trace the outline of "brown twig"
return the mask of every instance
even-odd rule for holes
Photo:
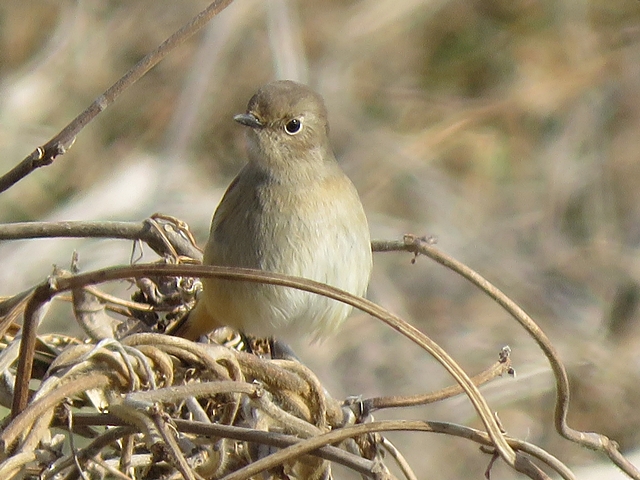
[[[4,478],[15,478],[20,470],[24,468],[28,464],[36,459],[36,453],[32,451],[33,452],[22,452],[12,456],[8,459],[0,463],[0,475]]]
[[[60,155],[64,154],[71,146],[79,132],[100,113],[116,101],[120,94],[137,81],[174,49],[185,41],[200,29],[212,18],[230,4],[233,0],[216,0],[142,59],[122,77],[102,94],[94,100],[92,104],[49,141],[36,149],[12,169],[0,178],[0,193],[6,190],[38,168],[49,165]]]
[[[408,480],[418,480],[417,476],[416,476],[411,467],[401,452],[397,449],[395,445],[386,438],[382,437],[381,440],[381,445],[389,455],[393,458],[400,469],[404,475]]]
[[[312,444],[305,443],[300,450],[291,450],[286,454],[280,454],[288,460],[309,453],[331,461],[335,461],[349,467],[362,474],[371,474],[372,464],[365,460],[345,453],[344,451],[331,446],[345,439],[376,432],[403,431],[419,431],[451,435],[469,440],[483,446],[492,446],[491,440],[485,432],[465,426],[444,422],[397,420],[387,420],[363,424],[353,425],[333,430],[332,434],[324,434],[309,440]],[[248,428],[178,419],[174,419],[175,426],[180,432],[212,437],[219,437],[283,448],[300,445],[301,439],[291,435],[256,430]],[[576,480],[572,472],[559,460],[542,449],[530,443],[507,436],[507,440],[514,449],[539,460],[555,471],[565,480]],[[78,413],[74,418],[76,425],[91,426],[119,426],[124,425],[122,420],[110,414]],[[522,455],[518,454],[521,468],[526,468],[522,463]]]
[[[173,249],[179,256],[186,256],[198,260],[202,259],[202,252],[198,249],[189,233],[185,231],[181,224],[171,220],[165,216],[155,216],[140,222],[92,221],[36,222],[27,222],[4,224],[0,224],[0,240],[19,240],[41,238],[107,238],[144,241],[156,252],[160,255],[171,254]],[[167,249],[167,241],[171,248]]]
[[[96,438],[87,445],[76,452],[76,457],[80,462],[88,459],[107,446],[121,438],[131,434],[136,433],[135,428],[120,421],[121,426],[109,429]],[[74,459],[69,455],[54,464],[49,470],[43,472],[42,476],[43,480],[57,478],[61,471],[70,467],[75,467]],[[74,419],[78,425],[77,418],[83,419],[83,414],[75,414]]]
[[[267,457],[256,461],[226,476],[224,480],[248,480],[253,476],[283,463],[315,451],[322,446],[337,443],[349,438],[371,433],[389,431],[417,431],[437,433],[443,433],[473,440],[481,444],[493,446],[492,441],[486,433],[468,427],[441,422],[397,420],[390,421],[380,421],[363,424],[351,425],[305,440],[272,454]],[[542,478],[549,479],[536,467],[531,463],[529,459],[518,453],[513,467],[518,471],[536,479]],[[566,480],[576,480],[572,473],[555,458],[547,454],[543,456],[545,463],[555,470]],[[508,440],[515,449],[524,446],[525,442]],[[181,422],[177,422],[178,427],[182,429]]]
[[[145,312],[149,312],[154,311],[154,308],[148,304],[124,299],[117,296],[106,293],[93,286],[88,286],[83,289],[97,298],[112,305],[123,307],[123,309],[118,311],[118,313],[123,313],[127,310],[137,310]],[[105,305],[108,309],[110,305]]]
[[[460,385],[456,384],[431,393],[406,396],[394,396],[376,397],[368,399],[354,401],[365,415],[381,409],[424,405],[437,402],[460,394],[464,392]],[[470,378],[476,386],[480,386],[499,376],[503,375],[511,370],[511,364],[510,357],[507,355],[484,371]]]
[[[165,448],[170,452],[170,456],[173,460],[174,464],[185,480],[196,480],[196,474],[191,468],[178,445],[170,424],[170,417],[164,414],[160,408],[154,405],[154,407],[148,409],[152,420],[156,428],[163,440]]]
[[[478,287],[487,294],[517,320],[539,346],[547,358],[554,373],[557,391],[554,420],[556,429],[562,436],[569,440],[594,450],[604,452],[621,469],[632,478],[640,480],[640,471],[620,453],[617,443],[613,441],[604,435],[593,432],[584,432],[573,429],[567,423],[567,419],[570,397],[570,390],[567,372],[555,348],[543,331],[524,310],[500,290],[483,277],[462,263],[433,247],[432,242],[427,239],[411,235],[405,235],[403,241],[383,241],[373,242],[374,251],[386,252],[393,251],[407,251],[416,255],[425,255],[462,276]]]
[[[10,449],[20,434],[29,431],[32,424],[46,411],[52,411],[54,406],[58,404],[65,398],[86,390],[107,384],[111,380],[104,372],[83,378],[70,381],[58,387],[48,394],[35,401],[27,411],[23,409],[19,415],[15,415],[12,421],[0,434],[0,456],[6,457]]]
[[[12,406],[12,417],[15,417],[26,408],[28,398],[29,382],[31,377],[37,337],[37,328],[44,314],[43,310],[53,296],[49,293],[51,288],[49,281],[35,289],[27,302],[25,309],[17,370],[15,391]]]
[[[293,445],[300,441],[298,437],[275,432],[269,432],[215,423],[191,421],[180,419],[173,419],[174,423],[180,432],[211,437],[220,437],[283,448]],[[321,458],[339,463],[361,474],[370,474],[374,467],[373,462],[349,453],[335,446],[325,445],[313,453]],[[111,426],[126,425],[122,420],[113,415],[107,414],[77,413],[74,418],[76,425],[93,426]]]

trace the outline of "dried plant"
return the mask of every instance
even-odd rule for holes
[[[508,436],[477,387],[502,374],[513,373],[508,346],[501,351],[498,362],[470,378],[442,347],[416,328],[376,304],[316,282],[264,272],[200,265],[200,252],[185,222],[158,214],[142,223],[110,222],[19,223],[0,225],[0,240],[64,237],[129,239],[147,244],[163,258],[158,263],[121,266],[79,273],[75,257],[68,272],[58,269],[43,283],[0,302],[1,368],[0,404],[8,408],[0,435],[0,474],[8,478],[226,478],[331,478],[331,462],[342,464],[365,478],[395,478],[395,471],[409,479],[418,478],[397,448],[384,436],[387,431],[417,431],[458,436],[482,445],[488,456],[487,478],[496,458],[531,478],[547,478],[549,469],[564,479],[575,478],[569,469],[550,453],[528,442]],[[295,359],[274,356],[261,342],[224,329],[212,333],[208,343],[195,343],[161,333],[193,306],[199,278],[211,276],[233,281],[261,282],[309,291],[348,303],[375,317],[431,354],[454,379],[454,385],[436,392],[412,396],[333,399],[312,371]],[[547,336],[517,304],[471,269],[436,249],[429,239],[407,234],[401,241],[374,241],[375,252],[401,251],[425,255],[460,274],[502,306],[536,342],[548,360],[555,377],[557,394],[554,421],[557,432],[569,441],[604,453],[631,478],[640,478],[640,472],[622,456],[616,443],[602,434],[574,430],[567,423],[570,395],[567,371]],[[141,61],[60,132],[0,178],[0,192],[5,191],[38,168],[48,165],[69,149],[84,126],[179,44],[232,1],[216,1]],[[417,420],[374,421],[372,414],[378,410],[435,403],[465,393],[483,424],[483,431],[453,423]],[[89,340],[61,334],[37,335],[37,329],[54,297],[73,302],[74,318],[88,334]],[[102,283],[131,279],[137,287],[132,299],[119,298],[101,291]],[[372,21],[372,16],[354,16],[374,31],[390,20]],[[418,137],[404,152],[412,155],[426,146]],[[399,17],[412,12],[409,2],[395,11]],[[356,42],[364,30],[354,27],[350,39]],[[477,111],[479,117],[492,112]]]
[[[566,478],[574,478],[567,468],[543,450],[519,440],[507,438],[476,386],[510,369],[508,349],[502,351],[500,362],[475,379],[471,379],[441,347],[415,328],[371,302],[317,282],[260,271],[196,265],[197,259],[173,256],[172,235],[165,235],[166,260],[156,264],[116,267],[85,273],[58,272],[30,292],[4,301],[3,331],[15,329],[11,321],[24,311],[24,325],[20,335],[7,342],[0,360],[9,378],[2,398],[12,398],[12,412],[0,437],[4,460],[0,472],[10,474],[33,468],[48,479],[94,469],[105,474],[121,469],[119,474],[145,478],[168,478],[179,473],[185,478],[249,478],[268,470],[276,478],[329,478],[329,459],[343,464],[364,475],[375,478],[393,478],[379,455],[389,444],[379,432],[398,430],[416,430],[460,435],[487,446],[513,468],[533,478],[546,478],[530,456]],[[351,304],[381,320],[425,349],[456,379],[457,387],[423,396],[336,401],[329,396],[313,373],[297,361],[261,358],[232,347],[247,343],[224,330],[215,333],[212,344],[200,344],[157,333],[130,333],[136,330],[164,329],[162,320],[148,327],[133,311],[175,319],[188,310],[194,299],[193,277],[215,276],[232,281],[252,281],[303,289]],[[614,442],[601,435],[574,431],[566,424],[569,396],[567,375],[547,337],[523,311],[479,275],[433,248],[429,240],[407,235],[402,242],[374,242],[375,251],[403,250],[428,255],[462,274],[492,296],[520,322],[539,344],[555,371],[558,388],[556,427],[565,438],[607,453],[616,464],[634,474],[633,467],[620,455]],[[468,395],[486,429],[486,434],[458,425],[419,421],[371,422],[369,416],[374,410],[435,402],[462,392]],[[38,341],[35,332],[53,296],[71,291],[77,319],[94,338],[89,342],[57,335]],[[129,277],[146,286],[135,295],[150,302],[132,304],[105,296],[89,286]],[[31,395],[28,389],[35,360],[41,352],[55,353],[45,361],[39,389]],[[124,322],[106,322],[105,309],[117,311],[127,307],[130,312]],[[75,449],[75,436],[97,437],[85,449]],[[267,456],[258,445],[288,447]],[[66,425],[70,436],[57,437],[50,429]],[[181,228],[167,229],[183,241],[184,224],[176,222]],[[400,460],[408,479],[416,476]],[[331,445],[341,445],[348,452],[337,452]],[[71,454],[65,454],[64,442],[69,441]],[[320,459],[307,458],[306,454],[318,455]],[[403,458],[391,447],[394,457]],[[14,377],[11,366],[17,361]],[[96,426],[110,428],[94,431]]]

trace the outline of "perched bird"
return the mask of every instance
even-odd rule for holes
[[[230,184],[213,217],[208,241],[204,254],[204,264],[251,268],[297,276],[329,284],[360,296],[365,294],[371,273],[372,258],[367,220],[355,187],[339,166],[329,144],[327,114],[322,97],[306,86],[292,81],[275,81],[264,86],[250,99],[246,113],[235,115],[234,120],[248,128],[248,163]],[[175,334],[192,340],[220,326],[227,325],[251,335],[289,340],[300,337],[322,338],[336,331],[350,313],[351,307],[331,299],[291,288],[211,278],[203,280],[203,289],[194,309]]]

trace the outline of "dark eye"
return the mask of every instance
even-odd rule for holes
[[[294,135],[300,132],[302,128],[302,120],[298,118],[294,118],[287,122],[285,126],[285,131],[290,135]]]

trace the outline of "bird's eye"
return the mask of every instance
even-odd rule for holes
[[[302,119],[300,118],[294,118],[287,122],[285,126],[285,130],[287,134],[291,135],[295,135],[301,131],[302,129]]]

